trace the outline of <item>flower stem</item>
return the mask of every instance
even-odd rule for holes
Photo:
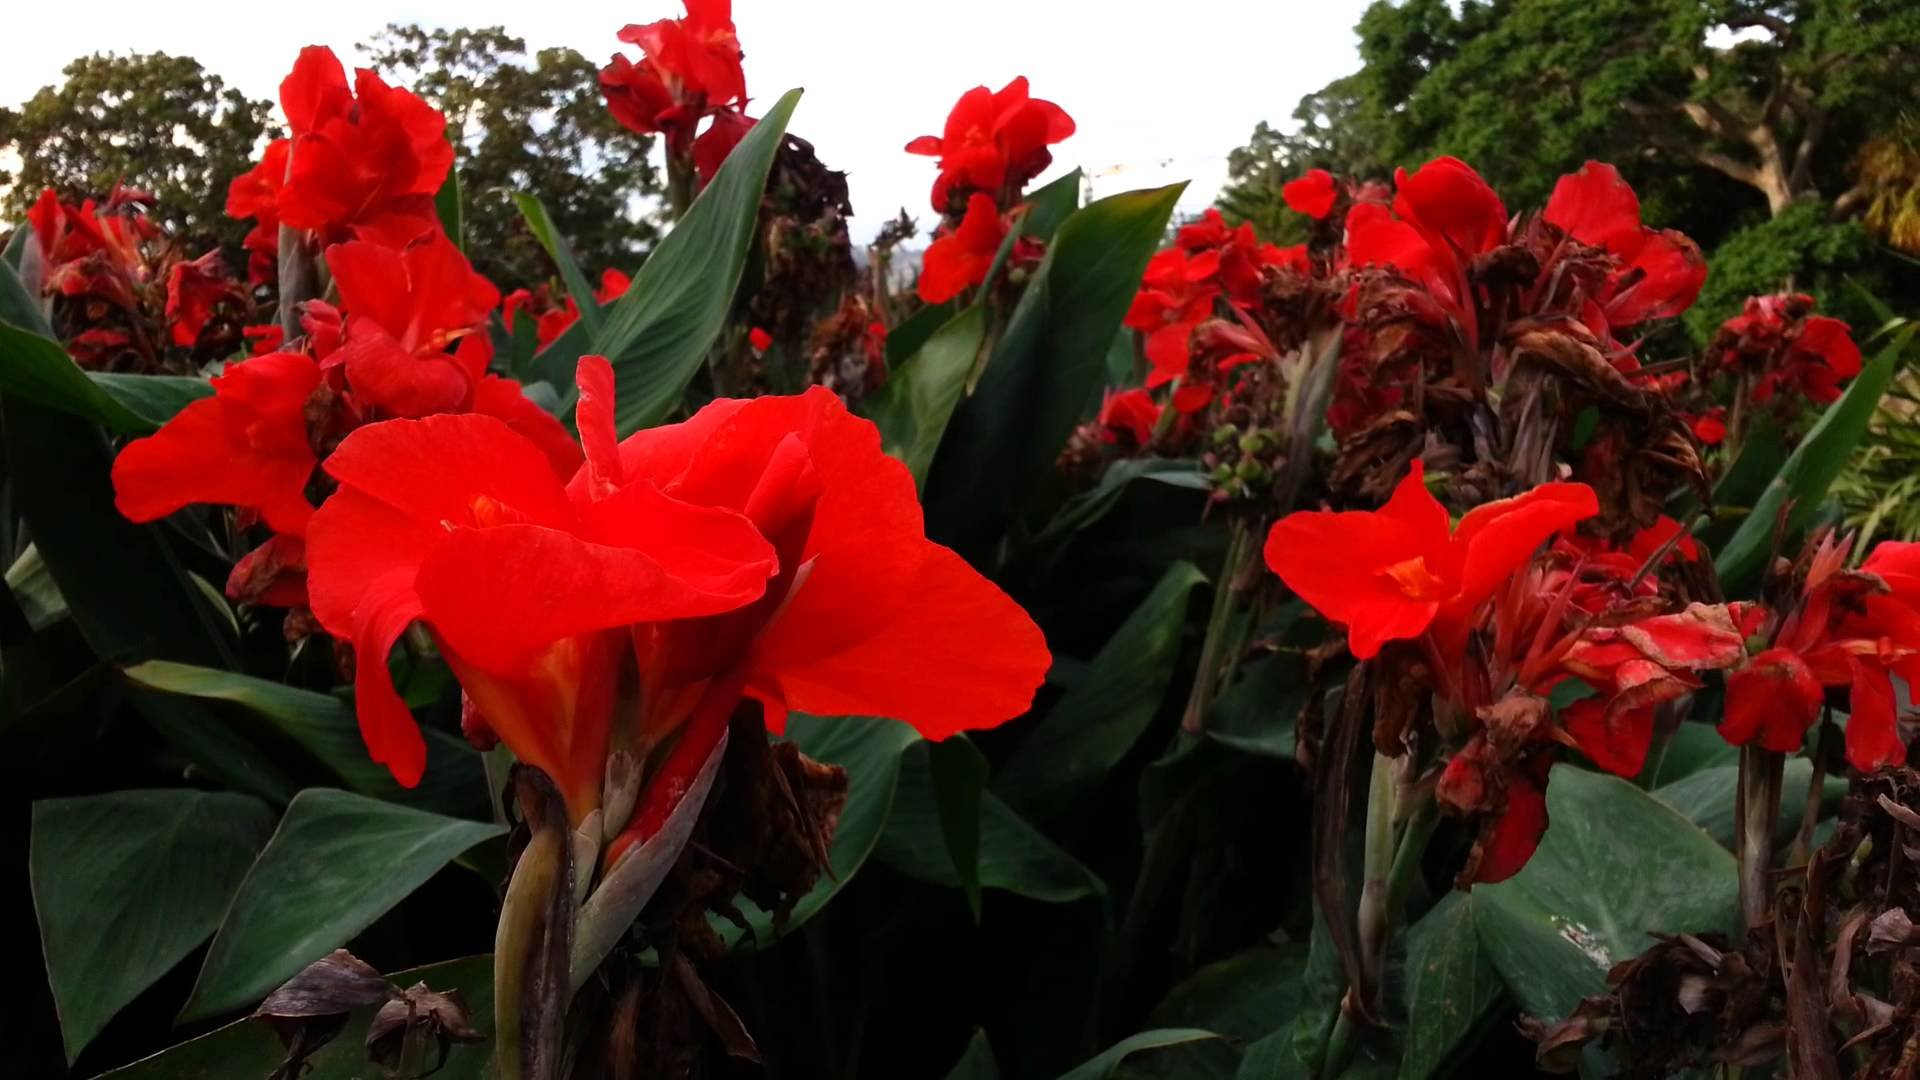
[[[1227,673],[1229,662],[1238,655],[1241,635],[1234,633],[1234,610],[1240,594],[1235,585],[1254,546],[1252,542],[1254,531],[1246,520],[1236,517],[1230,522],[1228,545],[1214,589],[1211,609],[1194,680],[1182,719],[1182,730],[1194,736],[1203,732],[1206,713]]]
[[[1771,905],[1771,880],[1774,826],[1778,820],[1785,759],[1783,754],[1750,745],[1741,747],[1736,812],[1739,825],[1735,850],[1739,876],[1739,899],[1743,928],[1750,929],[1764,924],[1769,917]]]
[[[494,971],[496,1062],[500,1080],[542,1080],[526,1073],[525,1066],[530,1046],[525,1045],[523,998],[533,982],[553,891],[560,882],[563,836],[555,829],[538,829],[532,834],[513,870],[505,895],[496,932]]]
[[[1421,794],[1411,806],[1397,843],[1390,842],[1398,804],[1398,785],[1393,775],[1395,759],[1377,755],[1369,804],[1365,859],[1368,878],[1363,887],[1357,921],[1362,953],[1374,986],[1379,986],[1389,942],[1404,913],[1406,899],[1438,821],[1437,807],[1430,794]],[[1351,1064],[1360,1022],[1355,1019],[1355,1006],[1343,997],[1334,1025],[1326,1040],[1319,1077],[1336,1078]],[[1384,829],[1376,823],[1376,817],[1385,820]],[[1348,987],[1347,999],[1357,991]]]

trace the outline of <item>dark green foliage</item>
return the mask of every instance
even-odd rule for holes
[[[16,223],[45,187],[52,186],[68,196],[104,196],[117,182],[153,193],[159,200],[154,212],[159,221],[194,238],[236,246],[249,225],[224,216],[228,183],[250,167],[265,138],[276,133],[271,102],[250,99],[190,58],[138,53],[129,55],[99,54],[75,59],[64,68],[61,84],[44,88],[16,109],[0,109],[0,146],[20,158],[11,169],[0,156],[0,221]]]
[[[546,280],[554,271],[537,237],[526,226],[512,201],[512,192],[535,192],[591,279],[610,267],[632,274],[660,233],[651,198],[662,190],[650,154],[653,139],[626,131],[607,112],[598,90],[596,64],[570,48],[549,48],[530,54],[524,41],[499,27],[446,29],[394,24],[368,43],[371,62],[397,85],[404,85],[447,114],[450,128],[459,135],[456,162],[466,195],[465,247],[476,269],[503,287]]]

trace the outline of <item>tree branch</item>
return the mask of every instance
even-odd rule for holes
[[[1830,209],[1829,218],[1836,221],[1841,220],[1863,209],[1863,205],[1872,194],[1872,187],[1864,181],[1854,185],[1835,199]]]

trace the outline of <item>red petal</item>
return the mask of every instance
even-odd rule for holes
[[[1396,175],[1395,213],[1427,235],[1431,244],[1450,247],[1453,253],[1470,256],[1489,251],[1505,241],[1508,215],[1498,196],[1472,168],[1456,158],[1443,156],[1433,159],[1410,174],[1402,170]]]
[[[1475,869],[1474,882],[1490,884],[1506,880],[1519,872],[1531,858],[1548,826],[1547,806],[1544,790],[1529,777],[1517,772],[1509,774],[1506,788],[1507,804],[1505,811],[1497,818],[1483,826],[1478,848],[1479,858]]]
[[[1633,190],[1610,164],[1588,160],[1577,173],[1561,176],[1544,211],[1544,219],[1559,227],[1575,239],[1623,257],[1632,256],[1644,242],[1639,203]]]
[[[1703,671],[1730,668],[1745,658],[1744,640],[1725,605],[1692,603],[1682,612],[1643,619],[1620,628],[1620,635],[1648,657],[1669,670]]]
[[[535,444],[546,456],[555,476],[563,481],[570,479],[579,470],[583,459],[580,447],[559,420],[524,394],[521,384],[509,378],[487,374],[474,388],[471,412],[499,419],[515,432]]]
[[[1854,658],[1851,663],[1852,671],[1851,713],[1846,730],[1846,750],[1849,763],[1861,773],[1868,773],[1883,767],[1904,764],[1907,749],[1899,736],[1894,688],[1887,672]]]
[[[1746,667],[1732,673],[1727,680],[1725,713],[1718,732],[1731,744],[1742,745],[1757,741],[1766,750],[1785,753],[1800,749],[1806,732],[1817,719],[1824,692],[1820,684],[1799,654],[1784,648],[1771,648],[1757,655]]]
[[[1291,209],[1317,220],[1325,218],[1331,211],[1337,199],[1337,189],[1332,175],[1325,170],[1316,168],[1282,186],[1282,197]]]
[[[1617,711],[1608,708],[1600,697],[1589,697],[1574,702],[1561,712],[1561,720],[1581,752],[1601,768],[1627,778],[1637,776],[1643,767],[1653,733],[1653,708],[1646,707]]]
[[[1452,558],[1457,560],[1460,588],[1452,606],[1474,609],[1532,557],[1535,551],[1553,535],[1599,513],[1598,498],[1589,486],[1577,483],[1546,483],[1516,497],[1485,504],[1465,513],[1452,538]]]

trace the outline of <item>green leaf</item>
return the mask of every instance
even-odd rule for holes
[[[130,408],[104,386],[78,367],[58,343],[8,323],[0,323],[0,393],[99,423],[118,434],[144,434],[153,431],[158,424]],[[124,375],[114,384],[124,389],[127,382],[149,377]]]
[[[449,168],[446,178],[435,196],[436,215],[444,232],[457,249],[466,252],[464,229],[465,214],[460,170],[457,165]],[[459,133],[450,125],[446,132],[447,139],[458,150]]]
[[[851,880],[874,850],[893,807],[905,750],[921,741],[910,726],[896,721],[869,717],[814,717],[796,713],[789,716],[784,738],[814,760],[846,768],[850,787],[829,852],[832,874],[824,876],[794,907],[782,933],[792,931],[819,911]],[[740,904],[750,925],[752,948],[762,948],[777,942],[771,915],[743,900]],[[736,927],[716,917],[716,929],[726,941],[736,941],[744,935]]]
[[[934,332],[948,324],[956,312],[957,301],[949,301],[941,304],[922,306],[889,330],[886,340],[886,358],[890,373],[921,348]]]
[[[254,855],[266,842],[274,824],[271,810],[259,800],[245,795],[184,790],[138,790],[37,802],[33,805],[30,876],[48,974],[70,1064],[113,1016],[212,935]]]
[[[1165,1048],[1218,1039],[1219,1035],[1204,1029],[1153,1029],[1138,1033],[1120,1041],[1098,1055],[1061,1076],[1059,1080],[1101,1080],[1113,1076],[1123,1061],[1136,1054]]]
[[[1094,874],[990,792],[982,792],[979,797],[977,873],[980,887],[996,889],[1041,901],[1063,903],[1106,894],[1105,884]],[[942,831],[944,823],[926,750],[910,746],[902,762],[891,814],[875,853],[892,868],[915,879],[951,888],[963,887]]]
[[[866,401],[864,412],[880,429],[884,451],[907,464],[917,484],[922,484],[954,411],[962,397],[985,336],[986,306],[977,304],[960,313],[929,337],[923,346],[889,374],[886,383]]]
[[[469,848],[504,831],[496,825],[454,819],[334,789],[309,789],[292,800],[276,832],[247,875],[212,944],[182,1020],[203,1019],[250,1005],[308,964],[347,942]]]
[[[976,1028],[961,1057],[946,1075],[946,1080],[999,1080],[1001,1074],[984,1029]]]
[[[345,787],[368,796],[456,815],[487,816],[486,783],[479,755],[461,739],[432,727],[424,730],[429,752],[428,767],[419,786],[403,789],[386,768],[369,758],[351,703],[343,698],[230,672],[165,661],[152,661],[129,668],[125,674],[134,682],[156,690],[205,700],[230,702],[240,706],[305,751]]]
[[[1737,885],[1733,856],[1679,814],[1625,780],[1562,765],[1553,771],[1547,793],[1550,824],[1537,852],[1520,873],[1505,883],[1475,887],[1471,912],[1481,945],[1522,1010],[1548,1020],[1565,1016],[1583,997],[1603,991],[1608,968],[1650,947],[1650,931],[1676,933],[1730,930],[1735,922]]]
[[[1295,725],[1310,688],[1303,655],[1286,651],[1248,664],[1237,682],[1228,687],[1213,704],[1209,711],[1204,734],[1209,738],[1243,752],[1288,759],[1294,756],[1297,744]]]
[[[1193,460],[1144,457],[1117,461],[1107,468],[1093,487],[1072,497],[1063,505],[1033,542],[1036,547],[1056,542],[1099,521],[1114,509],[1129,486],[1136,481],[1147,480],[1195,490],[1206,490],[1208,481]]]
[[[1452,892],[1408,931],[1406,1003],[1409,1012],[1399,1072],[1399,1080],[1418,1080],[1447,1074],[1447,1068],[1484,1032],[1504,993],[1500,979],[1474,930],[1474,893]]]
[[[1185,185],[1113,195],[1072,213],[1063,223],[1014,310],[971,398],[956,413],[926,483],[930,534],[965,551],[986,551],[996,543],[1006,519],[1025,509],[1076,425],[1095,403],[1104,384],[1107,349],[1138,288],[1146,264],[1162,238],[1171,210]]]
[[[5,574],[6,583],[31,628],[37,632],[69,616],[68,606],[36,546],[29,543]]]
[[[0,260],[0,321],[47,338],[54,336],[48,317],[46,303],[40,298],[38,285],[31,287],[22,279],[22,264],[32,232],[31,227],[17,224],[7,250],[7,258]],[[38,262],[37,251],[33,257]]]
[[[1656,738],[1646,764],[1636,782],[1645,789],[1654,790],[1714,766],[1737,764],[1739,750],[1724,740],[1710,723],[1680,723],[1669,736]]]
[[[722,331],[753,240],[766,179],[801,91],[792,89],[759,120],[729,156],[713,180],[641,266],[627,292],[607,309],[601,332],[572,339],[591,342],[586,351],[607,356],[615,367],[618,389],[617,426],[622,435],[661,423],[679,406],[685,387]],[[558,340],[534,361],[540,377],[558,387],[572,387],[578,344],[566,349]]]
[[[1760,573],[1775,546],[1774,530],[1783,506],[1791,505],[1782,542],[1787,543],[1813,520],[1830,485],[1839,476],[1878,408],[1899,359],[1913,332],[1901,333],[1870,362],[1843,395],[1818,420],[1754,504],[1753,509],[1718,554],[1714,566],[1729,594],[1736,594]]]
[[[1147,1023],[1156,1028],[1203,1028],[1229,1039],[1247,1042],[1289,1026],[1303,999],[1303,972],[1309,948],[1301,942],[1277,946],[1258,946],[1199,969],[1171,990],[1149,1015]]]
[[[940,828],[951,863],[976,923],[980,917],[982,815],[983,790],[989,769],[985,756],[963,735],[955,735],[938,742],[927,743],[925,751],[931,787],[937,805]]]
[[[547,210],[536,195],[516,191],[511,197],[531,231],[555,264],[569,293],[579,310],[587,335],[592,336],[601,333],[602,315],[599,301],[591,285],[581,269],[566,239],[560,235]]]
[[[1180,561],[1169,568],[1143,601],[1095,656],[1086,673],[1041,719],[994,779],[993,789],[1019,809],[1055,806],[1080,782],[1097,779],[1121,761],[1148,727],[1163,701],[1177,666],[1190,591],[1207,579],[1194,565]]]
[[[190,376],[161,376],[91,372],[87,375],[96,385],[146,424],[145,430],[157,430],[193,401],[214,395],[213,387],[208,380]]]
[[[258,1021],[240,1020],[104,1075],[100,1080],[227,1080],[268,1076],[286,1056],[273,1030]],[[490,1031],[493,1012],[492,957],[476,956],[390,973],[389,981],[404,988],[423,981],[434,991],[459,990],[468,1006],[470,1023],[484,1033]],[[342,1033],[308,1059],[311,1067],[302,1080],[367,1080],[379,1074],[367,1063],[365,1034],[376,1010],[370,1007],[353,1011]],[[434,1080],[488,1080],[492,1075],[490,1042],[453,1045],[444,1068],[433,1074]]]
[[[1050,243],[1064,222],[1079,208],[1081,189],[1084,178],[1083,171],[1077,168],[1030,193],[1024,199],[1027,210],[1020,222],[1020,234]]]

